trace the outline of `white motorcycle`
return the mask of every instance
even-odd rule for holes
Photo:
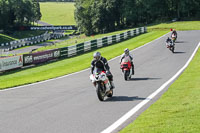
[[[106,75],[105,71],[99,71],[95,73],[90,75],[90,79],[94,85],[95,85],[98,98],[100,101],[104,101],[104,99],[107,95],[107,97],[112,97],[113,95],[113,90],[111,89],[111,85],[109,80],[107,76]]]
[[[175,43],[173,41],[171,42],[166,43],[167,48],[169,48],[170,52],[171,50],[173,54],[174,53],[175,45]]]

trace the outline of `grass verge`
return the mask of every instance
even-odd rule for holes
[[[9,36],[4,34],[0,34],[0,43],[3,43],[13,41],[18,39],[14,38],[13,38]]]
[[[200,21],[176,21],[178,22],[175,22],[171,23],[173,22],[168,22],[159,24],[155,24],[155,25],[148,26],[148,31],[161,30],[168,30],[168,32],[171,28],[174,29],[181,31],[180,30],[182,31],[187,30],[200,30]]]
[[[68,74],[85,69],[90,67],[90,65],[92,58],[93,52],[89,52],[80,56],[75,57],[47,64],[23,70],[14,71],[8,72],[3,75],[0,76],[0,89],[4,89],[7,88],[21,85],[28,84],[57,77]],[[166,31],[152,31],[154,32],[147,33],[117,44],[109,46],[104,48],[98,49],[102,54],[104,56],[108,59],[114,58],[115,57],[123,53],[123,49],[126,48],[133,49],[140,46],[145,44],[167,33]],[[115,52],[111,51],[115,50]]]
[[[200,120],[199,122],[200,116],[199,112],[200,110],[200,72],[199,74],[200,66],[200,48],[192,61],[182,75],[171,85],[166,93],[164,93],[160,99],[144,112],[132,123],[119,133],[175,133],[173,132],[180,133],[195,133],[200,132]]]
[[[74,3],[70,2],[40,2],[40,7],[42,15],[41,21],[54,25],[75,25],[76,23],[75,24],[74,14],[75,6],[74,8]]]
[[[13,32],[13,33],[8,35],[6,34],[0,34],[0,43],[6,43],[12,41],[19,40],[20,39],[27,38],[40,35],[44,33],[44,31],[17,31]]]

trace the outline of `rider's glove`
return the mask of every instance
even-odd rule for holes
[[[106,73],[108,75],[111,73],[107,70]]]

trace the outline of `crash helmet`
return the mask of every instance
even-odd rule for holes
[[[100,60],[101,56],[101,53],[100,52],[96,52],[93,54],[93,58],[96,60]]]
[[[129,55],[129,49],[127,48],[125,49],[124,50],[125,55]]]

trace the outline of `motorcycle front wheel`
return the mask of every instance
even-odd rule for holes
[[[127,80],[128,80],[128,78],[129,72],[126,70],[124,70],[124,79]]]
[[[104,101],[105,93],[104,91],[103,93],[103,88],[101,87],[103,87],[100,82],[96,84],[96,90],[98,98],[100,101]]]
[[[171,48],[172,53],[174,53],[174,47]]]

